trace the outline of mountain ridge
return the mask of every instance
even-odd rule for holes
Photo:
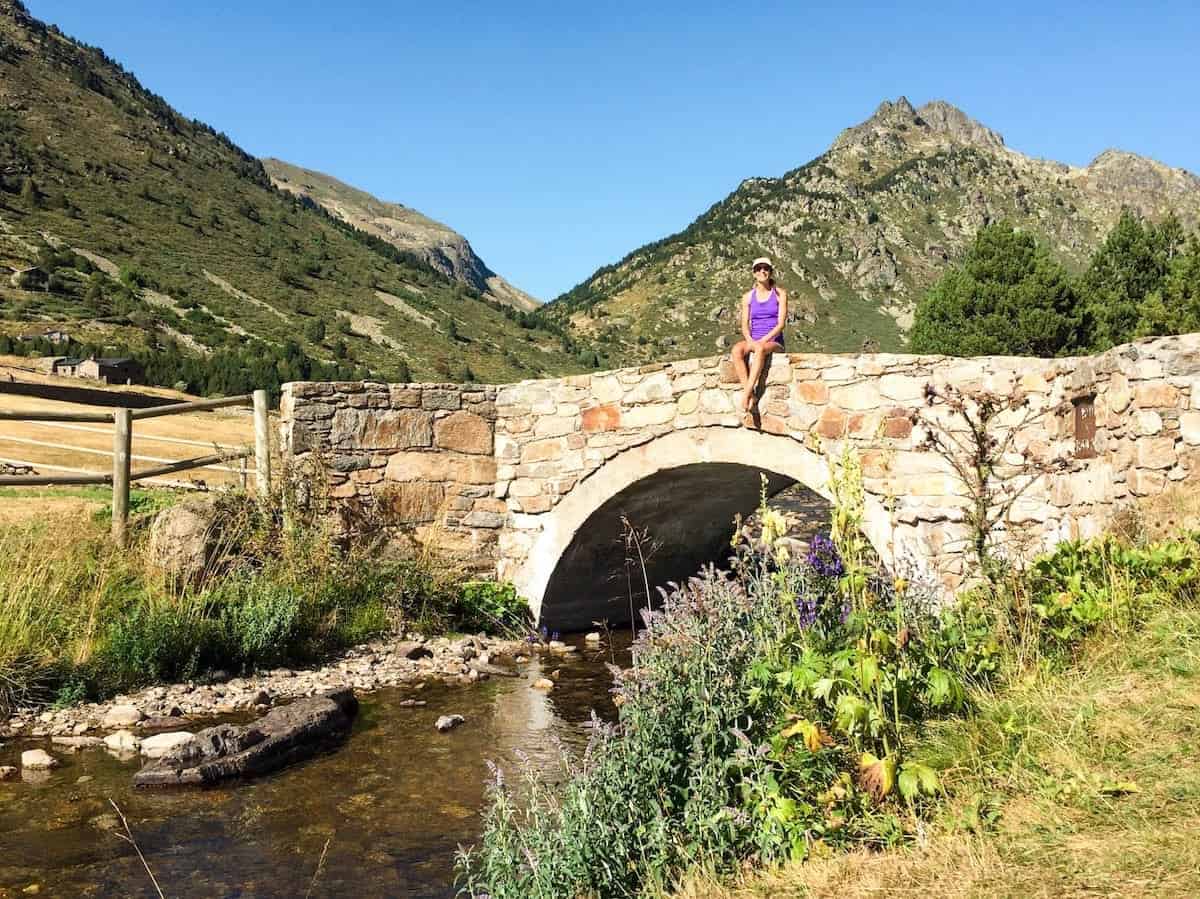
[[[417,253],[398,248],[273,185],[262,163],[216,129],[180,114],[106,54],[33,17],[16,0],[0,0],[0,333],[17,336],[36,326],[63,328],[87,346],[171,360],[152,375],[169,383],[195,377],[192,392],[243,392],[244,382],[315,377],[509,381],[582,370],[577,351],[561,328],[503,304],[502,298],[446,276]]]
[[[375,234],[400,249],[416,253],[437,270],[495,300],[525,311],[532,311],[541,305],[536,299],[515,287],[488,267],[477,255],[466,238],[445,224],[403,204],[381,199],[334,176],[273,157],[263,157],[260,162],[277,188],[311,199],[331,213],[357,228]]]
[[[1125,206],[1152,220],[1174,211],[1189,231],[1200,225],[1200,178],[1188,171],[1122,150],[1107,150],[1085,167],[1031,157],[1007,146],[1002,135],[942,99],[915,108],[904,96],[881,102],[867,119],[840,131],[823,154],[780,176],[748,178],[680,231],[632,251],[547,304],[543,313],[596,343],[599,352],[641,359],[711,352],[736,337],[736,304],[750,283],[745,262],[762,254],[775,258],[781,281],[793,295],[792,328],[799,346],[813,350],[854,351],[872,343],[889,350],[901,350],[917,298],[968,245],[981,224],[1004,219],[1036,233],[1071,269],[1079,270]]]

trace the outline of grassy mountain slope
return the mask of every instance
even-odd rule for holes
[[[275,158],[267,158],[261,161],[273,183],[280,189],[312,200],[331,214],[360,230],[377,236],[403,251],[414,253],[439,272],[474,289],[489,299],[526,311],[532,311],[540,305],[534,298],[516,288],[488,268],[461,234],[411,208],[385,201],[323,173],[299,167]]]
[[[181,116],[98,49],[86,47],[31,17],[17,0],[0,0],[0,329],[9,334],[62,323],[71,331],[129,346],[160,347],[169,341],[196,357],[237,347],[268,356],[293,340],[310,358],[392,378],[407,365],[415,378],[438,379],[468,376],[499,382],[577,369],[560,336],[432,267],[424,258],[357,231],[308,202],[276,189],[260,162],[206,125]]]
[[[1200,223],[1200,177],[1130,153],[1108,150],[1083,169],[1028,157],[1005,146],[1001,136],[939,100],[916,109],[902,98],[882,104],[870,119],[843,132],[823,155],[779,178],[750,178],[680,233],[639,248],[546,306],[546,314],[595,340],[600,351],[634,359],[663,354],[680,357],[712,352],[720,337],[737,335],[736,306],[749,284],[748,262],[764,254],[775,260],[780,282],[792,292],[794,320],[790,347],[852,352],[872,338],[884,349],[901,349],[916,299],[967,246],[980,225],[1003,218],[1036,233],[1069,268],[1080,269],[1126,205],[1153,219],[1174,210],[1189,231]]]

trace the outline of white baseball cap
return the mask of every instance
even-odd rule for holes
[[[759,257],[754,260],[752,264],[752,270],[761,264],[765,264],[769,268],[773,270],[773,265],[771,261],[768,257]]]

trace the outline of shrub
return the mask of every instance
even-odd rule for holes
[[[462,630],[470,632],[481,631],[492,633],[516,633],[526,629],[533,617],[525,600],[519,596],[511,583],[499,583],[488,581],[468,581],[461,586],[461,598],[457,609],[458,623]]]

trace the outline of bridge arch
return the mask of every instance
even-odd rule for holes
[[[625,551],[616,544],[622,513],[663,543],[664,556],[675,558],[673,577],[690,575],[701,562],[718,558],[731,533],[734,514],[751,512],[759,500],[760,472],[767,477],[771,495],[797,482],[829,501],[829,467],[825,459],[791,437],[748,429],[717,426],[670,432],[616,455],[561,498],[551,511],[538,516],[542,528],[512,579],[541,622],[562,630],[586,627],[596,618],[615,620],[629,617],[625,579],[609,588],[603,582]],[[867,495],[864,530],[886,564],[891,562],[890,519],[879,500]],[[652,565],[651,588],[672,568],[667,564]]]

